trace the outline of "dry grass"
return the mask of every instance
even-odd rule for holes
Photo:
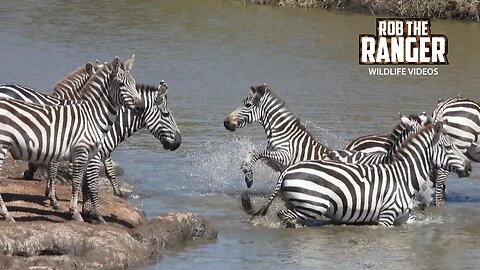
[[[319,8],[338,10],[345,10],[358,12],[371,13],[376,15],[410,17],[422,17],[448,19],[452,19],[480,21],[480,0],[398,0],[394,1],[384,0],[297,0],[250,0],[250,3],[275,6],[291,6],[313,8],[321,7]]]

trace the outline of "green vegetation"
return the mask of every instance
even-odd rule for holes
[[[250,0],[251,3],[256,4],[279,6],[291,6],[311,8],[322,8],[332,10],[341,10],[368,13],[385,16],[418,17],[422,17],[446,19],[452,19],[480,21],[480,0],[398,0],[394,1],[388,0],[300,0]]]

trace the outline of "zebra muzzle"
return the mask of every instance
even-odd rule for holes
[[[138,115],[142,114],[145,110],[145,103],[142,99],[138,98],[134,98],[134,104],[133,109],[132,109],[135,114]]]
[[[235,121],[231,121],[228,117],[224,122],[224,127],[228,130],[234,132],[237,126],[237,125]]]

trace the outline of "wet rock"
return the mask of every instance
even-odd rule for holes
[[[116,197],[109,191],[101,192],[101,210],[107,223],[106,225],[95,225],[70,221],[70,216],[67,212],[71,189],[68,185],[59,185],[56,189],[63,212],[52,210],[44,195],[45,182],[6,178],[1,177],[0,182],[0,191],[10,212],[17,222],[13,225],[0,219],[0,269],[123,269],[128,267],[154,263],[159,260],[164,249],[183,244],[186,240],[195,240],[199,239],[210,240],[216,239],[218,231],[216,226],[212,221],[193,213],[171,213],[164,216],[160,216],[148,221],[141,210],[133,206],[126,200]],[[3,173],[11,177],[21,176],[26,165],[6,159]]]

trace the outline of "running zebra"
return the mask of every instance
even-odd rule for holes
[[[143,103],[135,87],[135,81],[129,72],[133,64],[133,60],[128,60],[124,63],[117,57],[92,76],[81,92],[82,101],[77,104],[65,105],[43,105],[28,103],[18,100],[0,98],[0,170],[7,150],[16,159],[45,164],[65,160],[71,160],[73,164],[73,181],[72,194],[69,207],[73,219],[79,221],[83,220],[77,209],[79,191],[88,161],[96,154],[104,136],[113,125],[121,105],[125,106],[137,112],[143,111]],[[14,221],[0,195],[0,215],[4,216],[10,223]]]
[[[470,99],[463,97],[454,97],[444,101],[440,100],[435,111],[433,113],[433,118],[434,122],[442,122],[445,128],[445,133],[456,147],[471,161],[480,162],[480,104]],[[445,180],[450,172],[441,169],[435,172],[434,171],[435,183],[435,201],[436,205],[440,205],[444,203],[444,194]]]
[[[253,177],[252,166],[260,159],[265,159],[268,165],[277,171],[282,171],[287,167],[299,161],[314,159],[324,159],[330,151],[327,147],[316,141],[312,135],[295,115],[290,111],[286,105],[266,84],[256,86],[251,86],[251,94],[244,99],[240,107],[234,110],[224,121],[224,125],[227,130],[234,131],[251,123],[258,122],[263,126],[267,137],[267,149],[253,152],[248,159],[242,163],[241,168],[245,175],[245,181],[249,189],[253,183]]]
[[[292,165],[283,172],[279,178],[274,192],[260,210],[256,211],[252,216],[265,216],[273,200],[280,190],[287,209],[279,211],[277,215],[288,227],[307,220],[313,220],[323,215],[337,223],[356,224],[376,224],[386,226],[390,226],[404,222],[408,219],[414,196],[429,177],[430,170],[434,167],[439,167],[456,172],[461,178],[469,175],[471,171],[471,165],[469,161],[462,158],[460,154],[447,138],[439,143],[439,138],[442,134],[442,124],[436,124],[435,126],[429,125],[410,139],[398,152],[397,161],[388,165],[380,164],[368,165],[350,164],[323,160],[305,161]],[[253,212],[253,209],[244,209],[248,212]]]
[[[130,110],[122,108],[112,128],[107,134],[102,143],[97,154],[91,159],[86,170],[86,179],[83,186],[83,214],[88,216],[97,222],[102,223],[106,223],[100,213],[98,192],[99,190],[99,170],[101,161],[110,160],[111,153],[119,144],[142,128],[146,127],[150,132],[154,136],[160,141],[165,149],[174,151],[181,145],[181,135],[178,127],[167,105],[167,99],[168,85],[163,80],[158,87],[147,85],[137,85],[136,88],[145,104],[145,111],[141,114],[134,113]],[[49,178],[48,192],[50,200],[54,200],[51,205],[59,205],[56,201],[55,186],[50,180],[56,178]]]
[[[402,131],[394,130],[393,134],[379,134],[365,135],[351,141],[344,147],[344,150],[355,151],[360,151],[366,153],[387,153],[390,148],[392,144],[391,136],[397,135]],[[419,116],[422,122],[426,123],[431,121],[425,112],[422,112]],[[399,112],[399,116],[402,117],[402,116]]]

